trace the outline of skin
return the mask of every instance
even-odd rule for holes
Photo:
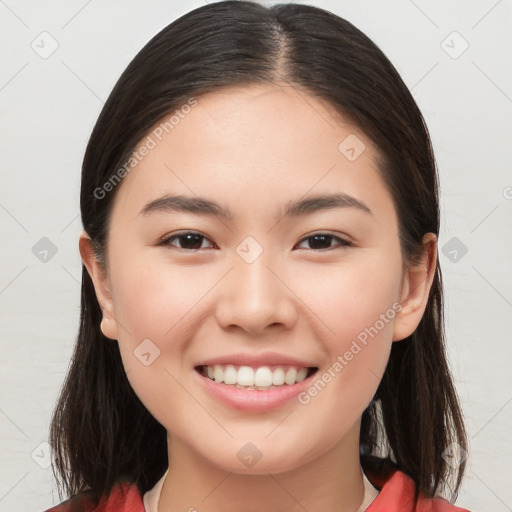
[[[436,263],[436,236],[428,233],[424,239],[425,255],[420,263],[403,270],[396,213],[390,193],[377,171],[377,150],[364,133],[330,114],[328,105],[289,86],[261,85],[253,87],[230,88],[198,98],[198,103],[124,179],[116,193],[108,235],[108,267],[105,272],[95,259],[88,234],[83,232],[79,242],[82,259],[93,280],[103,315],[102,332],[118,344],[131,386],[154,417],[167,429],[170,467],[159,502],[159,511],[189,510],[237,512],[285,511],[355,511],[363,506],[363,475],[359,459],[360,417],[376,391],[387,362],[392,344],[412,334],[424,313]],[[239,351],[256,354],[269,350],[304,359],[324,373],[366,327],[372,326],[394,304],[401,304],[401,309],[319,394],[304,406],[295,399],[275,410],[253,413],[233,409],[215,400],[198,385],[194,367],[200,360]],[[139,213],[145,204],[165,194],[199,196],[215,201],[233,213],[230,221],[203,214],[175,212]],[[298,217],[281,215],[287,202],[323,193],[344,192],[367,204],[371,214],[352,207],[326,209]],[[159,246],[160,240],[185,229],[204,234],[196,250],[179,249],[183,239]],[[248,264],[235,250],[246,237],[251,235],[264,250],[254,262]],[[352,162],[337,147],[349,134],[355,134],[367,148]],[[151,339],[161,354],[147,367],[133,353],[143,339]],[[251,469],[238,460],[236,453],[250,441],[263,456]],[[327,239],[323,249],[312,248],[311,234],[321,231],[351,242],[351,247],[340,245],[337,239]],[[371,501],[378,492],[371,487],[365,497]]]

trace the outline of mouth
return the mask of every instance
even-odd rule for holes
[[[215,383],[234,388],[244,390],[249,390],[266,391],[283,388],[289,388],[311,377],[318,371],[318,367],[302,367],[287,365],[274,365],[260,366],[256,367],[232,364],[217,364],[213,365],[199,365],[194,368],[197,373]]]

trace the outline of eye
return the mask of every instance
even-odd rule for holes
[[[188,231],[175,234],[162,240],[158,245],[170,246],[186,251],[196,251],[202,249],[212,248],[216,245],[203,235],[197,232]],[[203,245],[205,241],[207,245]],[[209,243],[211,247],[207,247]]]
[[[299,248],[308,248],[316,250],[321,250],[330,249],[338,247],[351,247],[352,243],[337,236],[327,233],[315,233],[317,234],[310,235],[302,239],[297,246]],[[305,242],[309,243],[310,247],[299,247]],[[334,241],[336,245],[332,245]]]

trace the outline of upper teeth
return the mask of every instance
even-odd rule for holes
[[[265,366],[254,368],[247,366],[237,366],[229,364],[227,365],[221,365],[207,366],[206,370],[208,377],[218,383],[222,383],[239,386],[269,389],[273,386],[279,386],[284,384],[291,385],[306,379],[308,368],[286,367],[277,366],[273,367]]]

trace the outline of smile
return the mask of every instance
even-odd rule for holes
[[[209,366],[203,365],[196,367],[196,370],[204,376],[216,382],[235,387],[239,389],[254,390],[268,390],[283,386],[289,386],[302,381],[314,373],[318,369],[314,367],[299,367],[284,365],[260,366],[254,368],[250,366],[228,364],[226,365],[217,365]]]
[[[228,364],[222,365],[216,364],[214,365],[200,365],[195,367],[193,372],[197,377],[199,385],[209,397],[227,407],[255,413],[273,410],[284,405],[297,398],[297,396],[311,385],[312,376],[318,371],[318,367],[304,367],[280,365],[251,367],[243,365]]]

